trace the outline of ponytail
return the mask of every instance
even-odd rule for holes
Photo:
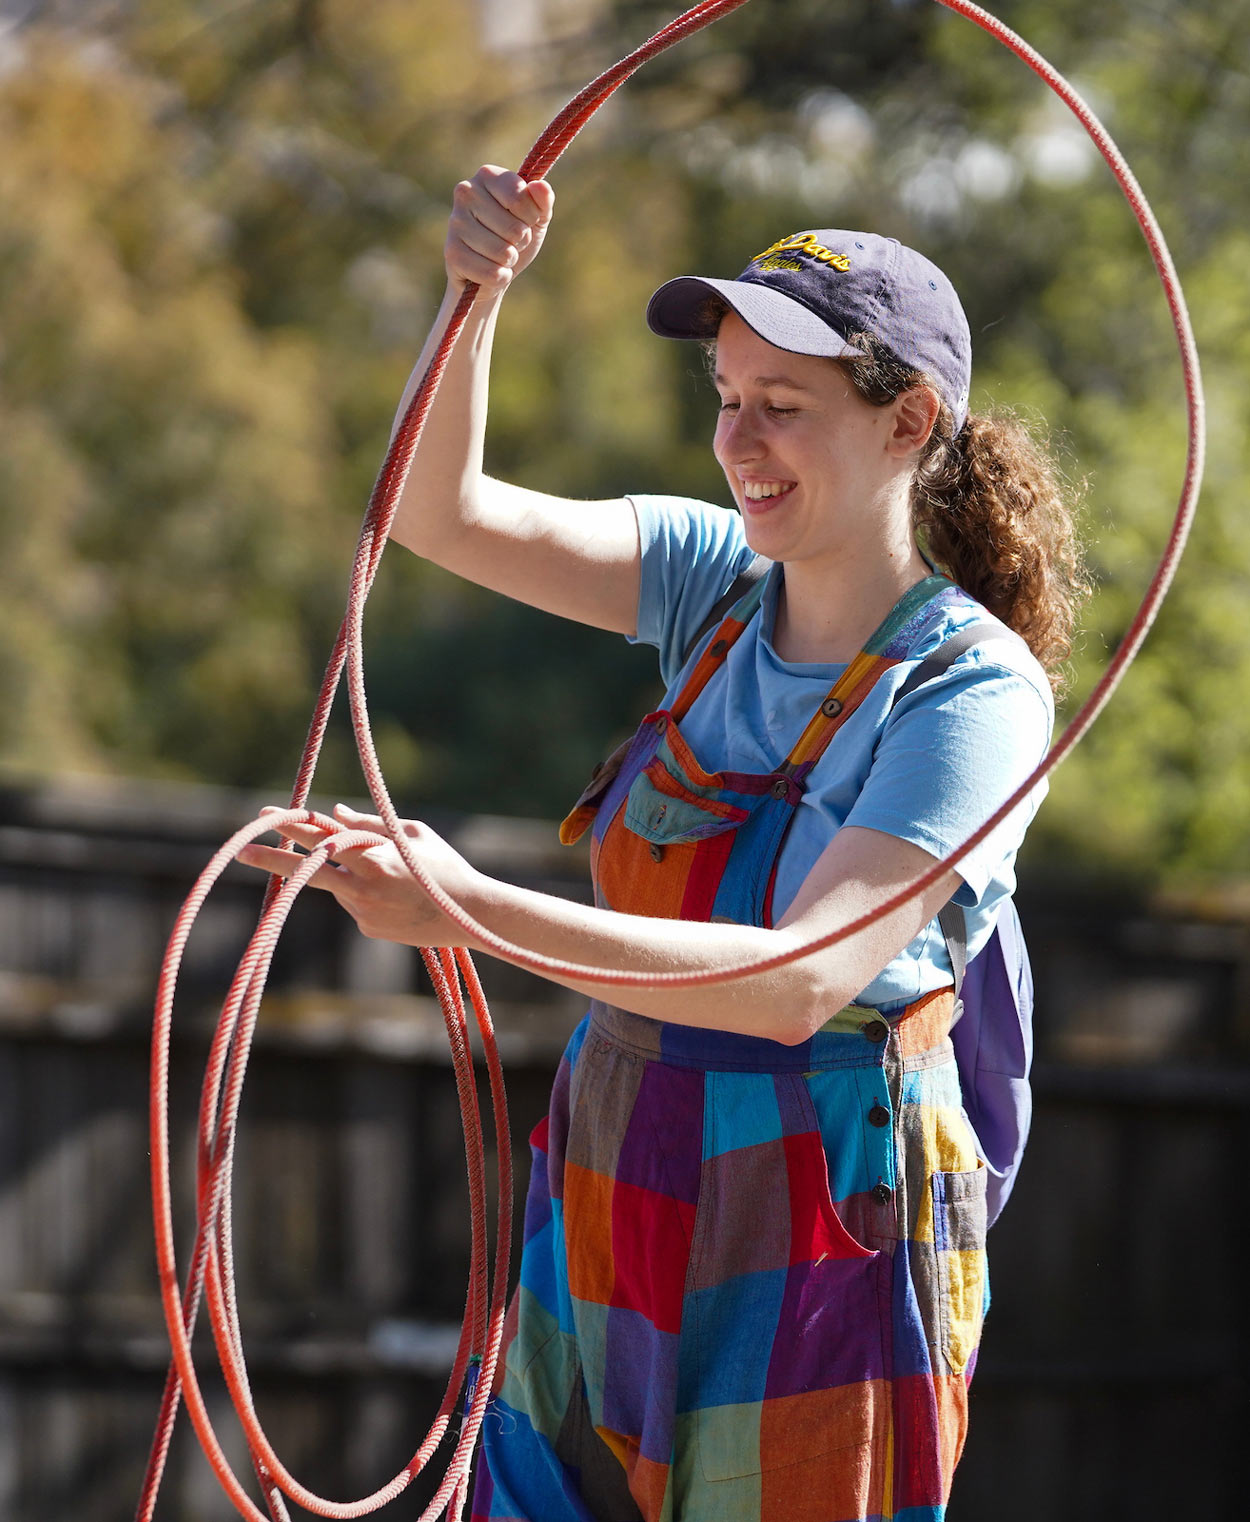
[[[956,437],[950,410],[942,403],[935,428],[923,454],[912,487],[912,514],[918,537],[928,556],[956,582],[1025,640],[1058,694],[1065,685],[1064,664],[1071,653],[1076,609],[1089,590],[1070,505],[1062,493],[1057,469],[1045,449],[1015,417],[970,416]],[[841,361],[860,395],[875,405],[885,405],[926,378],[903,364],[868,336],[855,339],[867,358]]]

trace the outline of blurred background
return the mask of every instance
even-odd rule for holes
[[[178,902],[220,839],[288,787],[342,605],[357,528],[403,384],[442,295],[441,248],[452,185],[485,161],[512,165],[574,90],[676,12],[638,0],[0,0],[0,1267],[0,1522],[118,1522],[132,1513],[165,1367],[146,1194],[146,1039],[155,969]],[[1250,252],[1244,158],[1250,127],[1250,27],[1224,0],[999,0],[996,11],[1070,75],[1118,139],[1161,218],[1192,305],[1209,394],[1211,447],[1200,519],[1161,620],[1111,709],[1058,775],[1021,860],[1021,905],[1038,981],[1038,1121],[1016,1196],[990,1241],[995,1293],[951,1515],[959,1522],[1176,1518],[1239,1499],[1250,1333],[1238,1236],[1248,1194],[1234,1151],[1250,1110],[1250,541],[1242,526],[1250,434]],[[651,289],[679,271],[726,275],[795,226],[870,226],[919,246],[948,271],[968,306],[977,357],[973,408],[1011,407],[1048,433],[1082,505],[1096,590],[1073,663],[1071,713],[1126,628],[1165,536],[1184,468],[1185,402],[1168,315],[1137,226],[1083,130],[1007,50],[927,0],[759,0],[645,69],[595,120],[556,169],[557,220],[541,259],[507,299],[495,370],[488,466],[506,479],[583,498],[662,490],[725,500],[709,445],[715,403],[694,352],[650,338],[641,315]],[[302,903],[280,951],[246,1099],[236,1210],[242,1309],[262,1417],[300,1477],[340,1498],[372,1490],[415,1449],[441,1393],[468,1263],[459,1124],[440,1024],[413,952],[361,941],[330,903]],[[385,559],[366,619],[371,706],[383,764],[400,808],[429,817],[487,869],[584,896],[584,861],[554,845],[554,820],[659,688],[651,653],[498,600],[395,549]],[[230,873],[194,939],[177,1039],[175,1111],[184,1166],[209,1021],[256,911],[256,884]],[[578,1002],[507,968],[484,966],[506,1041],[518,1162]],[[186,1430],[176,1442],[160,1515],[180,1522],[232,1516]],[[317,774],[323,797],[359,797],[361,778],[341,713]],[[416,1516],[413,1494],[382,1515]]]

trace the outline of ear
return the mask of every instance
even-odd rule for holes
[[[887,440],[887,451],[898,458],[905,458],[920,452],[928,442],[939,415],[940,400],[933,386],[921,385],[912,388],[900,395],[893,405],[893,425]]]

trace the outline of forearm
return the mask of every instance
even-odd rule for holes
[[[482,476],[491,357],[501,295],[481,293],[469,312],[448,361],[435,398],[426,417],[419,450],[415,453],[391,530],[391,537],[424,557],[439,561],[442,547],[452,542],[472,520]],[[396,413],[392,434],[397,430],[445,333],[460,296],[457,288],[449,285],[431,332],[408,381]]]
[[[653,1018],[694,1027],[731,1031],[798,1045],[847,1004],[929,923],[960,885],[958,874],[947,870],[920,892],[907,892],[935,864],[931,854],[908,842],[865,828],[845,827],[813,866],[776,928],[667,919],[613,912],[514,886],[482,874],[424,823],[409,820],[403,829],[424,870],[487,931],[517,946],[576,966],[648,974],[722,973],[785,953],[859,920],[871,905],[892,908],[828,947],[769,970],[706,985],[638,987],[600,983],[583,976],[543,975],[565,987]],[[337,865],[326,864],[311,878],[311,886],[332,892],[367,936],[415,946],[487,948],[478,938],[468,936],[420,889],[395,844],[378,838],[377,844],[345,851]],[[251,844],[238,854],[242,863],[289,878],[304,859],[296,850]],[[339,805],[335,810],[339,827],[380,836],[383,821]],[[324,843],[326,827],[285,822],[281,834],[307,850]]]
[[[589,966],[643,973],[685,973],[726,970],[776,954],[800,943],[801,932],[722,923],[712,924],[617,913],[531,891],[475,874],[461,901],[475,919],[502,938],[554,958]],[[643,1015],[677,1024],[763,1036],[789,1044],[800,1042],[852,997],[853,992],[836,986],[837,947],[773,970],[715,984],[686,987],[643,987],[606,985],[581,978],[544,974],[562,986]]]

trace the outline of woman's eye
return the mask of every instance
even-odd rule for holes
[[[793,407],[783,407],[769,404],[764,408],[771,416],[784,418],[796,415],[800,409]],[[723,400],[719,404],[720,413],[736,412],[740,409],[740,402]]]

